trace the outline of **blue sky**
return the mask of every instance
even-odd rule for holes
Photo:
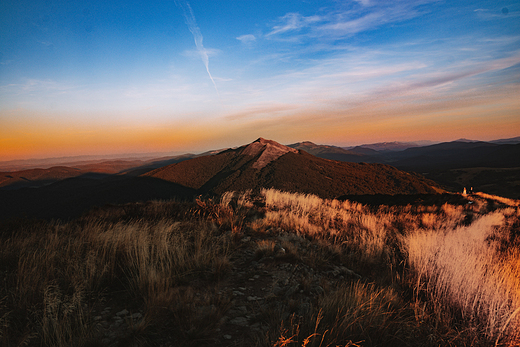
[[[454,140],[461,137],[486,140],[520,135],[520,1],[514,1],[224,1],[33,1],[0,2],[0,160],[63,155],[135,152],[171,152],[196,151],[241,145],[263,137],[286,143],[308,140],[323,144],[348,145],[383,141]]]

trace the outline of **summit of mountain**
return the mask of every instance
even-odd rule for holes
[[[345,162],[320,158],[302,150],[283,145],[271,140],[260,138],[252,143],[212,155],[204,156],[176,163],[148,172],[143,176],[156,178],[175,183],[195,190],[200,194],[221,194],[227,191],[256,190],[263,188],[273,188],[282,190],[316,195],[326,198],[333,198],[344,195],[363,194],[401,194],[436,193],[438,189],[434,182],[425,179],[421,176],[404,172],[388,165]]]
[[[263,138],[260,138],[246,146],[242,149],[241,154],[242,155],[258,156],[258,159],[253,163],[252,168],[259,169],[264,167],[271,162],[277,159],[281,156],[285,154],[290,152],[294,153],[298,153],[298,150],[294,149],[271,140],[267,140]]]

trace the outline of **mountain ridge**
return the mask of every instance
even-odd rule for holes
[[[347,194],[362,194],[435,193],[440,190],[436,184],[417,175],[403,172],[384,164],[366,164],[350,163],[316,157],[305,151],[282,145],[274,141],[261,138],[249,144],[210,156],[201,157],[166,166],[149,172],[142,176],[154,177],[195,189],[202,194],[220,194],[226,191],[266,188],[272,188],[296,192],[314,194],[328,199]]]

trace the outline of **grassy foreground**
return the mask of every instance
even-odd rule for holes
[[[192,204],[156,201],[97,209],[72,222],[7,220],[0,225],[0,342],[2,346],[237,346],[243,345],[274,346],[520,346],[520,210],[518,201],[483,194],[460,197],[458,204],[436,203],[402,206],[367,206],[347,201],[323,200],[314,196],[264,190],[254,197],[250,192],[224,194],[219,201],[198,200]]]

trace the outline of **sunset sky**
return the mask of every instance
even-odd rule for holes
[[[0,8],[0,160],[77,155],[158,152],[183,153],[243,145],[261,136],[286,144],[303,141],[343,146],[386,141],[451,141],[460,138],[487,140],[520,136],[520,1],[486,1],[286,0],[253,0],[85,1],[1,0]]]

